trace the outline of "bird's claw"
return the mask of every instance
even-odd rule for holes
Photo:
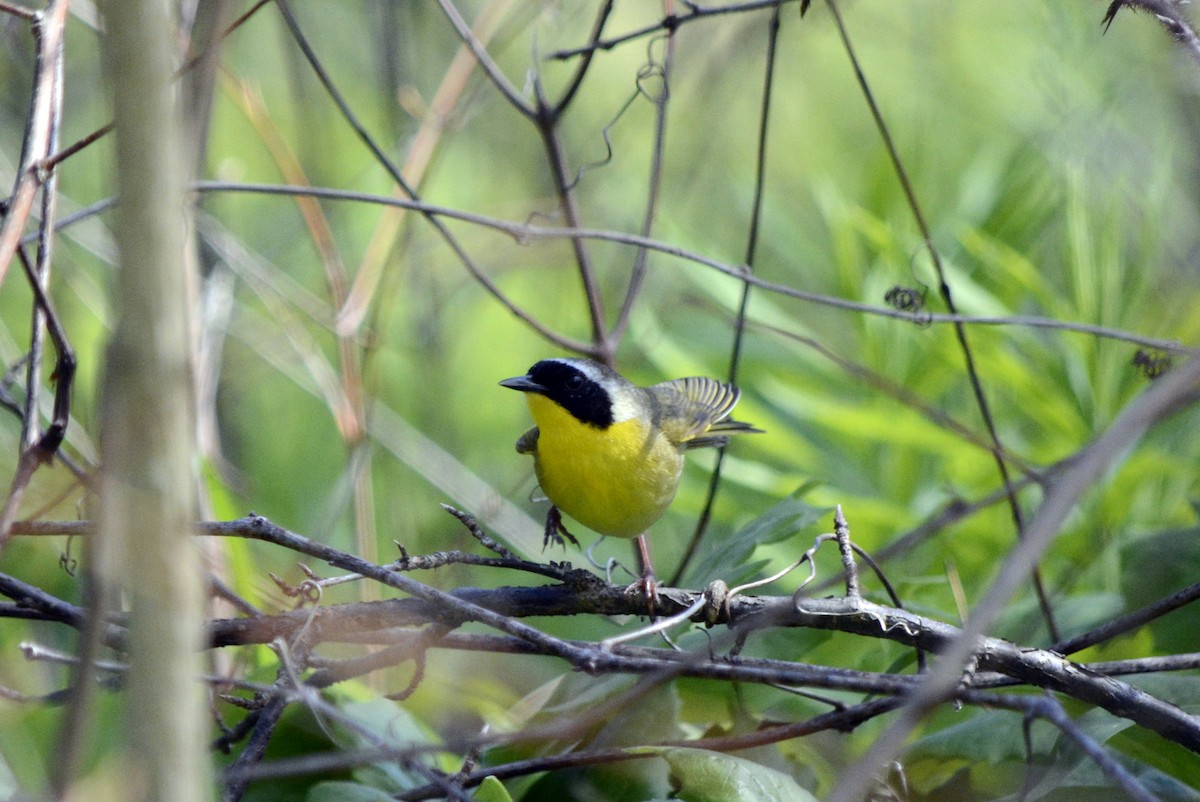
[[[561,513],[557,507],[552,505],[547,514],[544,533],[543,551],[553,543],[565,549],[564,535],[576,548],[580,546],[579,541],[567,529],[562,521]]]
[[[658,594],[657,589],[659,584],[655,574],[651,568],[646,567],[638,578],[625,589],[626,595],[635,595],[643,597],[647,604],[650,617],[654,618],[658,600]]]

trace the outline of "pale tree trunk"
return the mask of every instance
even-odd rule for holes
[[[108,0],[101,4],[106,32],[102,40],[116,123],[119,206],[115,223],[121,263],[116,291],[116,328],[109,349],[103,389],[102,464],[98,563],[103,584],[120,588],[132,611],[128,654],[132,665],[124,693],[130,775],[129,798],[190,802],[212,798],[212,784],[205,737],[207,714],[199,679],[202,608],[201,568],[191,529],[195,518],[194,421],[185,258],[185,172],[192,161],[183,145],[175,74],[178,46],[168,0]]]

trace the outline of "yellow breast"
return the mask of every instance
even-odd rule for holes
[[[636,417],[601,429],[583,424],[558,405],[541,395],[530,393],[525,396],[540,431],[535,458],[536,473],[543,491],[560,510],[599,534],[618,537],[634,537],[644,532],[663,514],[676,493],[683,465],[682,451],[660,433],[654,434]]]

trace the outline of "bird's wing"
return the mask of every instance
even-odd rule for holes
[[[528,430],[520,437],[516,443],[516,452],[523,454],[535,454],[537,449],[537,444],[539,436],[539,430],[536,425]]]
[[[740,391],[733,385],[705,377],[687,377],[653,385],[648,390],[657,403],[660,417],[659,425],[671,441],[689,448],[723,445],[727,440],[727,434],[756,431],[750,425],[727,419],[740,397]]]

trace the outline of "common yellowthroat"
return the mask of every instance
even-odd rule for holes
[[[642,534],[661,517],[677,493],[687,449],[725,445],[730,435],[761,431],[727,417],[741,396],[734,385],[703,377],[681,378],[646,387],[637,386],[600,362],[577,358],[556,358],[536,362],[525,375],[500,381],[502,386],[523,392],[536,425],[522,435],[515,446],[519,453],[532,454],[540,486],[553,505],[547,520],[546,541],[557,540],[559,531],[577,543],[561,524],[557,509],[602,535],[632,539]]]

